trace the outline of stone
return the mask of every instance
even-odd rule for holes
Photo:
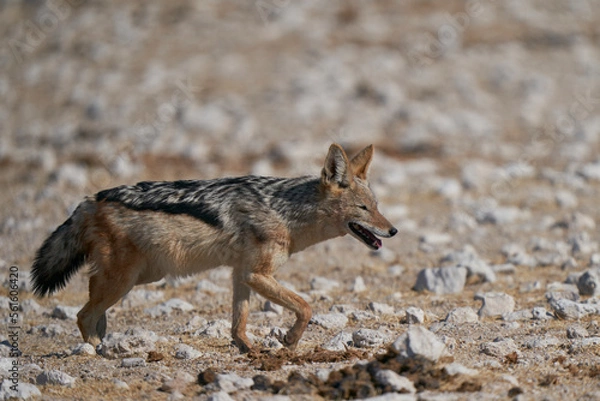
[[[80,343],[74,347],[72,351],[72,355],[96,355],[96,350],[94,346],[88,343]]]
[[[112,382],[115,387],[116,388],[120,390],[128,390],[130,389],[129,385],[125,382],[121,380],[117,379],[113,379]]]
[[[279,315],[283,314],[284,310],[283,306],[276,304],[275,303],[268,300],[264,303],[263,310],[263,311],[270,312],[272,312]]]
[[[449,376],[460,376],[458,375],[467,376],[475,376],[479,374],[479,373],[476,369],[472,369],[458,363],[454,362],[444,366],[444,372]]]
[[[345,314],[339,313],[330,313],[326,314],[318,314],[313,316],[310,321],[311,323],[316,324],[326,329],[340,329],[346,326],[348,319]]]
[[[516,267],[514,264],[510,263],[507,263],[503,264],[493,265],[492,268],[495,274],[515,274],[516,272]]]
[[[555,195],[555,200],[557,205],[561,208],[568,209],[572,209],[578,207],[578,200],[576,196],[572,192],[565,190],[558,190]]]
[[[372,348],[380,346],[389,341],[389,336],[388,334],[378,330],[375,330],[362,328],[352,333],[352,340],[355,347],[362,348]]]
[[[44,371],[36,377],[36,384],[39,385],[47,385],[47,384],[64,386],[69,387],[75,387],[76,382],[76,378],[73,377],[61,371],[57,370],[50,370],[48,371]]]
[[[99,353],[105,357],[111,359],[129,357],[149,352],[155,350],[155,344],[158,340],[158,336],[154,332],[138,328],[128,330],[124,333],[109,333],[98,347]]]
[[[227,374],[218,374],[216,378],[216,383],[220,389],[224,391],[229,394],[237,391],[250,389],[255,382],[250,378],[244,378],[234,373],[229,373]]]
[[[566,331],[567,337],[567,338],[571,339],[586,338],[590,336],[588,330],[583,327],[579,325],[573,325],[568,327]]]
[[[422,359],[433,362],[437,362],[441,357],[449,355],[446,345],[433,333],[422,326],[411,326],[408,330],[394,341],[389,349],[401,357],[413,359]]]
[[[346,350],[353,345],[353,337],[352,333],[346,331],[342,331],[320,346],[324,349],[337,352]]]
[[[467,268],[467,277],[474,276],[478,276],[485,282],[490,282],[492,283],[496,281],[496,276],[494,271],[488,263],[481,259],[474,248],[470,245],[465,245],[462,250],[448,253],[440,260],[440,263],[453,266],[461,266]]]
[[[162,391],[173,394],[180,394],[184,391],[188,384],[195,382],[196,378],[188,373],[183,371],[176,371],[174,378],[166,378],[159,389]]]
[[[587,296],[587,295],[592,296],[600,295],[600,267],[595,267],[588,270],[581,275],[577,281],[577,286],[580,295]]]
[[[389,388],[395,392],[412,394],[416,393],[416,389],[412,381],[405,377],[400,375],[392,370],[387,369],[383,369],[376,372],[374,376],[374,380],[381,386],[385,388]]]
[[[10,379],[4,379],[0,384],[0,400],[10,400],[14,399],[23,400],[37,399],[43,397],[40,391],[35,385],[23,382],[20,382],[16,391],[10,388],[14,385]]]
[[[420,242],[428,245],[437,246],[446,245],[452,242],[452,236],[448,234],[444,233],[428,233],[426,234],[422,234],[419,238]]]
[[[179,310],[185,312],[193,310],[194,306],[187,302],[177,298],[172,298],[165,302],[163,302],[151,308],[148,308],[144,310],[146,313],[154,317],[171,314],[173,310]]]
[[[553,315],[544,308],[542,307],[534,307],[532,310],[533,319],[536,320],[544,320],[553,319],[554,317]]]
[[[203,326],[193,333],[194,336],[203,336],[215,338],[227,338],[230,336],[231,328],[231,322],[227,320],[223,319],[212,321]]]
[[[140,306],[145,306],[157,302],[161,301],[164,297],[164,291],[155,290],[135,289],[126,294],[122,301],[121,305],[126,308],[132,308]]]
[[[47,325],[42,325],[36,326],[32,328],[28,331],[28,334],[37,334],[43,337],[53,337],[58,336],[64,334],[64,329],[61,325],[57,324],[51,324]]]
[[[228,393],[224,391],[220,391],[212,394],[207,398],[207,401],[235,401],[234,399],[230,397]]]
[[[52,312],[52,317],[57,318],[63,320],[77,320],[77,314],[81,308],[77,307],[63,306],[59,305],[54,308]]]
[[[529,320],[533,319],[533,314],[531,310],[525,309],[527,310],[521,310],[503,314],[502,317],[503,320],[508,322],[523,321]]]
[[[409,324],[423,324],[425,321],[425,313],[422,309],[415,307],[408,307],[406,310],[406,322]]]
[[[441,268],[429,268],[421,270],[418,274],[416,283],[413,289],[419,292],[427,290],[439,295],[457,293],[462,291],[466,283],[467,269],[463,267],[445,267]]]
[[[536,258],[526,252],[526,250],[519,244],[511,243],[513,244],[508,244],[502,247],[501,251],[506,258],[506,263],[510,263],[519,266],[537,267],[537,262]]]
[[[479,321],[479,316],[473,308],[469,307],[459,307],[450,311],[446,317],[444,322],[455,324],[475,323]]]
[[[367,290],[367,288],[364,282],[364,280],[361,276],[357,276],[354,280],[352,285],[351,287],[351,291],[355,293],[361,293]]]
[[[588,255],[594,253],[598,251],[598,243],[591,240],[589,233],[585,231],[573,235],[569,238],[568,243],[572,246],[571,251],[574,256],[579,256]]]
[[[481,352],[487,355],[495,357],[502,358],[514,352],[518,352],[519,350],[517,345],[514,340],[510,339],[497,339],[491,342],[482,343],[480,346]]]
[[[367,309],[375,313],[380,315],[385,314],[393,315],[395,312],[394,307],[390,305],[382,303],[374,302],[370,302],[367,307]]]
[[[387,270],[388,274],[393,277],[400,277],[404,274],[405,270],[405,267],[401,265],[397,264],[395,264],[387,268]]]
[[[336,289],[340,287],[339,281],[332,280],[324,277],[316,277],[311,280],[310,285],[312,290],[315,291],[329,292]]]
[[[515,307],[515,302],[513,297],[505,293],[489,292],[475,297],[475,299],[482,301],[482,306],[478,312],[479,317],[492,317],[501,316],[513,312]]]
[[[560,299],[556,300],[550,300],[550,305],[554,311],[557,316],[562,319],[580,319],[584,317],[589,315],[598,313],[597,307],[593,305],[580,303],[567,299]]]
[[[137,357],[134,357],[130,358],[126,358],[122,359],[121,363],[121,367],[129,368],[136,367],[142,367],[146,366],[146,362],[144,358]]]
[[[211,281],[206,279],[202,279],[197,283],[196,287],[196,291],[203,292],[209,294],[215,294],[228,292],[228,289],[217,285],[215,284]]]

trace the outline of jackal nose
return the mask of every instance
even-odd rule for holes
[[[398,231],[395,227],[392,227],[389,231],[390,237],[394,236]]]

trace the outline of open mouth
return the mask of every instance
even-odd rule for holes
[[[380,249],[382,246],[382,241],[375,236],[371,231],[360,225],[358,223],[350,222],[348,225],[351,231],[370,248],[376,250]]]

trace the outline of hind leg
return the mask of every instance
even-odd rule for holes
[[[113,305],[121,298],[128,293],[136,283],[139,273],[141,267],[139,262],[130,260],[128,264],[117,264],[113,263],[111,267],[103,269],[98,268],[96,273],[90,277],[89,287],[90,299],[78,314],[78,326],[85,341],[95,346],[100,343],[106,332],[106,310]]]

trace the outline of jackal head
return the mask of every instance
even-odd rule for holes
[[[334,223],[340,225],[340,231],[351,234],[370,248],[376,250],[382,247],[382,242],[378,237],[390,238],[397,233],[397,229],[379,212],[376,198],[367,181],[367,174],[373,155],[373,145],[368,146],[362,150],[350,160],[343,149],[338,144],[331,144],[321,176],[321,183],[325,196],[330,207],[329,212]]]

